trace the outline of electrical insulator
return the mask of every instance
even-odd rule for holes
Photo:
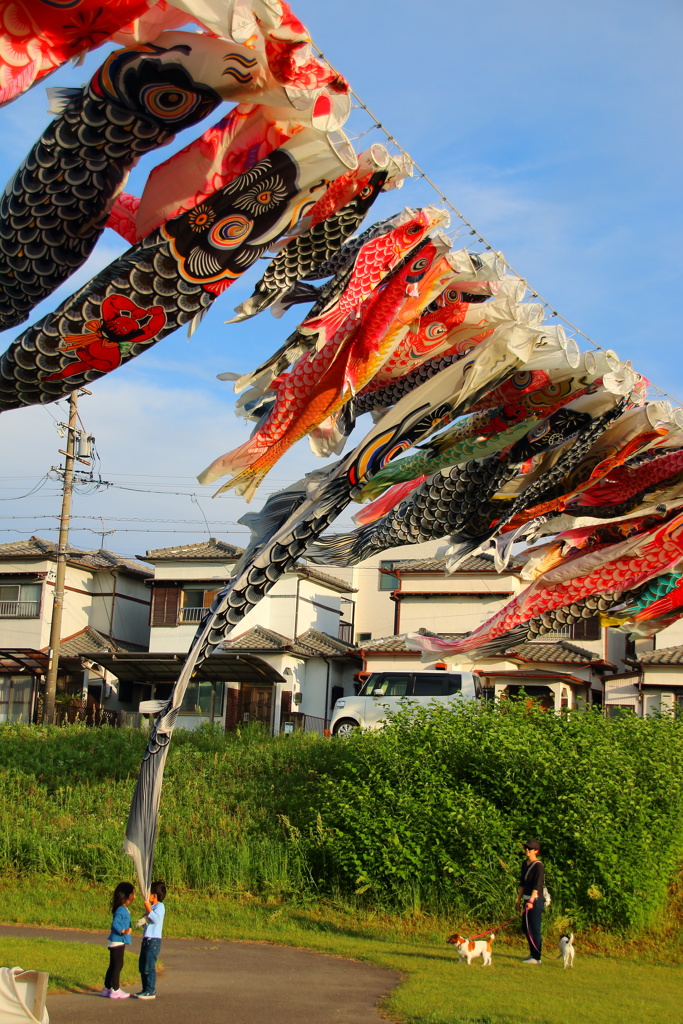
[[[94,439],[91,435],[80,433],[78,439],[78,458],[88,458],[91,456],[92,446]]]

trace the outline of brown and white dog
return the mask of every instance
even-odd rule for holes
[[[487,940],[473,940],[456,934],[451,936],[446,940],[448,944],[452,944],[456,945],[459,955],[459,962],[466,960],[469,966],[474,958],[481,956],[483,960],[483,966],[491,965],[492,961],[491,955],[492,951],[492,943],[495,937],[493,932]]]
[[[573,933],[562,935],[558,943],[558,947],[562,956],[564,968],[573,967],[575,953],[575,949],[573,943],[574,938]]]

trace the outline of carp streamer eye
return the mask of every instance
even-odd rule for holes
[[[234,248],[241,244],[249,235],[253,226],[252,221],[240,215],[235,214],[223,219],[216,224],[211,231],[208,239],[210,244],[218,248]]]
[[[141,102],[149,112],[159,119],[175,120],[186,116],[192,112],[198,105],[200,101],[198,94],[165,85],[154,85],[144,88],[141,92]]]

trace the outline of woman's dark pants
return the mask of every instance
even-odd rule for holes
[[[527,939],[529,946],[529,955],[534,958],[540,960],[542,948],[541,925],[542,914],[544,907],[544,899],[539,896],[529,911],[525,911],[522,915],[522,929]]]

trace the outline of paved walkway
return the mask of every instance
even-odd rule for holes
[[[148,1021],[152,1024],[327,1024],[380,1024],[381,1019],[375,1008],[378,1000],[400,981],[400,975],[392,971],[305,950],[253,943],[164,938],[162,949],[164,972],[159,976],[157,1000],[143,1003],[134,999],[111,1001],[90,993],[49,995],[48,1008],[51,1024],[101,1024]],[[0,935],[46,938],[103,945],[101,933],[0,926]],[[133,937],[132,953],[137,954],[140,939]],[[107,951],[103,947],[103,970]]]

